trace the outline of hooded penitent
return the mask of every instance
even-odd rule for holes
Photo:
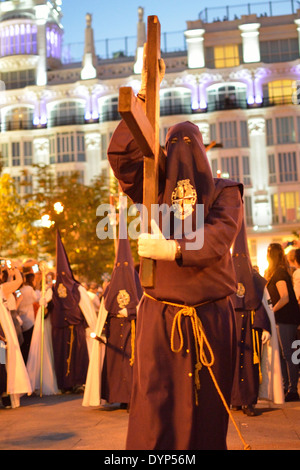
[[[55,369],[57,378],[58,389],[69,389],[81,385],[85,383],[89,359],[86,338],[86,331],[87,323],[79,305],[81,298],[79,288],[79,284],[74,278],[65,249],[62,242],[59,232],[57,232],[57,245],[56,260],[57,274],[55,287],[53,289],[53,309],[51,313],[52,335]]]
[[[237,292],[233,297],[234,307],[243,310],[256,310],[261,304],[263,293],[263,289],[266,282],[253,268],[251,263],[247,240],[245,225],[244,220],[241,229],[234,243],[232,256],[238,285]]]
[[[178,207],[178,211],[174,216],[182,219],[188,217],[191,213],[195,213],[195,204],[204,204],[204,215],[207,215],[212,204],[215,191],[215,185],[210,166],[200,132],[198,126],[190,122],[184,122],[171,127],[168,132],[166,138],[166,149],[167,153],[166,168],[166,180],[163,198],[163,202],[172,205],[177,203]],[[183,212],[182,208],[183,203],[187,206]]]
[[[214,372],[218,383],[226,400],[230,397],[233,367],[233,351],[235,347],[232,304],[227,297],[235,291],[235,279],[230,249],[239,228],[242,214],[241,189],[238,183],[227,180],[214,180],[198,127],[191,123],[183,122],[172,127],[167,134],[165,177],[160,180],[158,203],[172,207],[177,226],[193,218],[191,226],[195,227],[197,211],[196,204],[204,204],[204,244],[189,251],[187,236],[177,239],[182,249],[181,260],[171,261],[156,260],[154,289],[147,289],[140,303],[137,321],[136,344],[136,359],[133,372],[133,384],[126,449],[177,449],[185,450],[194,449],[226,449],[226,435],[228,416],[206,368],[202,367],[199,373],[196,369],[197,353],[191,318],[182,312],[190,312],[194,308],[203,326],[215,356]],[[108,151],[109,160],[124,192],[136,202],[140,202],[143,188],[143,156],[123,121],[114,133]],[[199,391],[196,384],[199,377],[201,386]],[[175,235],[171,226],[170,239]],[[183,336],[180,349],[180,330]],[[183,305],[191,306],[186,310]]]
[[[260,334],[262,330],[271,331],[270,321],[267,313],[262,303],[265,281],[253,268],[251,262],[248,248],[246,230],[244,220],[241,229],[236,239],[233,249],[233,261],[237,279],[237,291],[232,296],[233,303],[235,308],[237,339],[237,357],[231,402],[235,406],[247,406],[256,404],[258,396],[261,373],[260,363],[261,357],[261,347]]]
[[[110,314],[117,315],[121,309],[126,308],[129,318],[132,314],[135,319],[136,309],[140,299],[141,290],[139,280],[136,275],[130,247],[129,240],[127,236],[126,219],[121,208],[119,219],[119,227],[120,233],[123,238],[119,237],[117,254],[111,280],[104,293],[105,307]]]
[[[135,356],[135,324],[137,312],[137,308],[141,295],[141,286],[134,265],[131,252],[129,240],[127,234],[126,220],[121,206],[119,217],[119,238],[117,254],[115,264],[110,283],[104,293],[104,299],[105,307],[108,312],[106,327],[107,347],[103,366],[102,381],[102,397],[109,402],[129,403],[131,394],[132,382],[132,368]]]
[[[58,327],[63,327],[69,324],[75,324],[82,319],[82,314],[79,305],[80,299],[79,284],[75,279],[63,244],[60,235],[59,231],[57,231],[56,264],[57,274],[56,279],[56,283],[53,289],[53,296],[54,310],[52,316],[52,325]]]

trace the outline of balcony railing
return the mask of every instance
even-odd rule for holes
[[[282,97],[270,98],[263,98],[261,103],[248,104],[246,100],[224,100],[216,101],[213,103],[208,103],[206,108],[193,109],[184,103],[180,104],[175,104],[161,105],[160,112],[160,116],[166,116],[201,113],[239,109],[250,109],[258,107],[266,107],[295,104],[293,99],[291,97],[283,96]],[[99,114],[99,118],[86,119],[83,115],[65,116],[66,117],[60,116],[51,118],[44,124],[34,124],[32,120],[11,120],[5,121],[0,124],[0,132],[37,129],[44,128],[50,128],[62,126],[82,125],[122,120],[118,110],[110,110]]]

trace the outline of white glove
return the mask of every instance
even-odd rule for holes
[[[263,330],[262,335],[262,344],[264,344],[268,342],[270,340],[271,336],[269,332],[265,330]]]
[[[152,233],[150,234],[145,233],[141,234],[138,240],[138,253],[140,257],[146,258],[150,258],[156,260],[174,261],[176,256],[177,248],[177,244],[175,240],[166,240],[159,228],[154,220],[151,220]]]
[[[120,310],[119,309],[118,314],[123,317],[128,317],[128,315],[127,308],[124,308]]]
[[[141,88],[138,94],[141,98],[144,97],[144,99],[146,94],[147,80],[147,70],[148,72],[147,63],[147,56],[146,52],[147,48],[147,44],[145,42],[143,52],[143,67],[141,77]],[[161,83],[164,77],[165,73],[165,69],[166,69],[164,60],[163,59],[159,59],[159,67],[160,83]]]

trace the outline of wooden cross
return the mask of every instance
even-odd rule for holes
[[[147,229],[149,234],[151,231],[150,225],[151,221],[151,208],[152,204],[156,204],[158,200],[158,191],[159,169],[163,166],[164,154],[160,146],[159,137],[160,99],[159,100],[160,80],[159,70],[160,48],[160,24],[157,16],[148,16],[147,35],[146,56],[147,64],[147,84],[145,100],[145,106],[134,94],[132,88],[128,87],[124,87],[120,88],[119,97],[119,112],[126,123],[144,156],[144,174],[143,205],[147,208],[148,214]],[[141,266],[141,283],[143,287],[154,287],[155,262],[151,259],[143,259]]]

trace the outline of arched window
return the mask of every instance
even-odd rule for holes
[[[76,101],[67,101],[54,105],[50,112],[49,127],[62,126],[67,125],[84,124],[85,122],[85,106],[82,102]]]
[[[245,84],[237,83],[228,83],[226,84],[218,84],[212,85],[207,88],[208,107],[208,111],[223,110],[228,109],[243,108],[247,108],[247,102],[246,97],[247,87]]]
[[[162,91],[160,95],[160,112],[161,116],[167,115],[184,114],[189,114],[192,112],[191,107],[191,94],[190,90],[185,89],[181,88],[166,91]]]
[[[99,101],[100,118],[100,122],[119,120],[120,116],[118,110],[118,96],[109,96],[111,97],[100,98]]]
[[[34,112],[33,108],[27,107],[20,107],[16,108],[13,108],[9,110],[4,114],[1,115],[3,116],[1,130],[2,132],[16,130],[29,129],[33,129],[33,118]]]

